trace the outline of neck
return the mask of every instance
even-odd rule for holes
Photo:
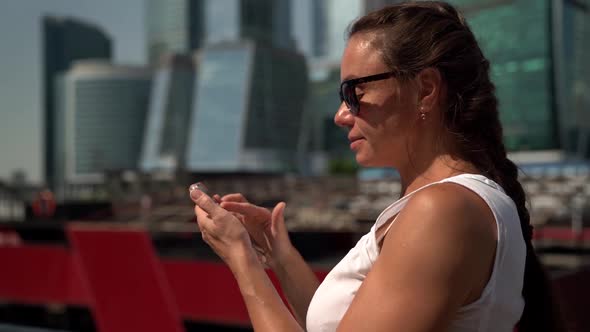
[[[454,158],[449,154],[438,154],[432,158],[421,161],[416,160],[412,160],[404,167],[397,168],[400,174],[402,187],[401,194],[402,197],[411,192],[421,187],[434,182],[463,173],[470,173],[477,174],[481,173],[474,165],[464,160]]]
[[[421,126],[419,136],[415,135],[409,135],[406,146],[413,148],[405,153],[409,156],[403,164],[395,165],[400,175],[402,188],[401,197],[425,185],[450,177],[460,174],[465,173],[481,174],[482,172],[472,163],[466,160],[460,156],[459,150],[454,142],[454,138],[440,124],[442,120],[433,116],[430,121],[420,122],[417,125]]]

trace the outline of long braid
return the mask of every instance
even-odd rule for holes
[[[522,294],[525,301],[524,311],[518,324],[519,331],[523,332],[534,331],[559,331],[563,329],[551,290],[551,285],[547,275],[532,245],[533,228],[531,224],[530,215],[526,205],[526,194],[518,178],[519,171],[516,165],[508,158],[503,140],[502,128],[499,117],[498,104],[495,94],[495,87],[489,78],[489,63],[480,50],[481,58],[481,65],[474,80],[478,84],[472,84],[460,95],[456,95],[454,106],[463,108],[452,112],[461,112],[461,117],[447,116],[447,128],[454,133],[459,142],[463,142],[461,152],[473,164],[502,186],[509,197],[513,200],[519,216],[522,234],[526,245],[526,257],[523,288]],[[458,123],[457,118],[464,120]],[[464,24],[466,29],[470,29]]]
[[[502,140],[500,123],[498,119],[489,125],[497,129],[489,131],[495,133],[493,140],[489,140],[485,152],[492,157],[483,158],[484,153],[474,153],[480,155],[470,160],[476,164],[480,163],[480,168],[489,170],[488,175],[502,186],[506,193],[514,201],[519,217],[523,236],[526,246],[526,259],[522,294],[525,301],[525,307],[518,325],[520,331],[560,331],[562,323],[558,317],[552,296],[551,285],[546,274],[532,245],[533,228],[530,223],[530,215],[526,205],[526,194],[518,179],[518,168],[507,156]],[[467,101],[466,105],[476,106]]]

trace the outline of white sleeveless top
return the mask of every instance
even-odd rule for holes
[[[376,261],[380,250],[378,244],[382,238],[376,239],[375,231],[404,207],[411,195],[417,191],[436,183],[451,182],[459,184],[478,194],[489,206],[496,220],[498,237],[494,264],[492,274],[479,299],[468,305],[461,307],[452,321],[449,331],[454,332],[512,332],[522,313],[524,306],[522,294],[526,249],[516,208],[512,200],[499,185],[482,175],[468,174],[461,174],[425,186],[403,197],[386,208],[379,216],[369,232],[365,234],[340,262],[328,274],[315,293],[308,309],[306,320],[307,332],[334,332],[372,266]],[[392,221],[382,236],[389,231]]]

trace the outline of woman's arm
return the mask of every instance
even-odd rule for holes
[[[248,202],[242,194],[228,194],[219,199],[221,207],[243,216],[243,222],[251,237],[261,248],[263,261],[273,270],[279,281],[284,294],[297,320],[301,326],[305,327],[307,310],[313,296],[319,285],[319,281],[310,267],[304,260],[296,248],[292,246],[285,226],[284,215],[285,203],[280,203],[271,211]]]
[[[228,264],[236,279],[245,302],[253,328],[256,332],[272,331],[299,332],[304,330],[301,326],[291,314],[279,296],[265,271],[263,266],[256,256],[253,251],[245,249],[241,259],[236,259],[232,264]]]
[[[496,242],[496,224],[490,209],[477,195],[456,184],[441,184],[422,190],[411,197],[385,237],[379,257],[364,281],[339,325],[338,331],[393,331],[416,332],[447,331],[459,307],[478,299],[490,276],[493,266]]]
[[[191,197],[195,203],[195,212],[200,230],[203,238],[209,245],[229,267],[237,281],[242,294],[254,329],[259,332],[270,331],[300,332],[304,329],[299,325],[282,301],[271,282],[251,243],[250,236],[242,223],[235,215],[219,206],[207,195],[196,189],[191,192]]]
[[[297,250],[295,248],[285,257],[279,260],[273,270],[279,281],[283,291],[299,324],[305,328],[307,311],[312,298],[320,283],[312,269],[304,260]]]

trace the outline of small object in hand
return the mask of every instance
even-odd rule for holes
[[[196,188],[197,189],[206,194],[209,195],[208,190],[209,192],[209,190],[206,185],[202,182],[198,182],[189,186],[189,194],[193,192]],[[216,194],[212,196],[212,197],[215,202],[215,203],[220,204],[221,202],[221,197],[217,194]]]
[[[207,193],[208,192],[208,188],[206,187],[204,183],[200,182],[198,182],[191,185],[190,185],[189,189],[189,193],[196,189],[197,189],[203,192],[203,193]]]

